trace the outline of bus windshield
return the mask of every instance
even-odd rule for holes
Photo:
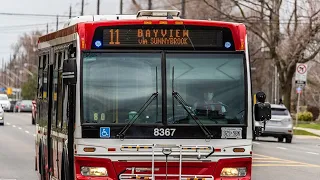
[[[208,125],[220,124],[245,124],[246,117],[245,98],[245,63],[243,54],[224,53],[220,54],[206,53],[166,53],[164,57],[161,53],[84,53],[82,64],[83,71],[82,78],[82,91],[83,123],[116,124],[128,123],[139,112],[146,102],[150,103],[143,112],[139,114],[135,124],[152,124],[164,122],[170,124],[180,124],[196,125],[195,118],[204,124]],[[167,92],[166,104],[167,112],[164,119],[162,113],[162,88],[166,88]],[[147,101],[155,92],[159,93],[154,101]],[[165,86],[161,83],[166,82]]]

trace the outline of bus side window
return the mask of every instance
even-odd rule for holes
[[[62,75],[63,69],[63,62],[66,58],[67,60],[67,50],[66,50],[63,57],[59,63],[59,88],[60,92],[59,99],[61,99],[61,106],[58,107],[60,111],[61,119],[61,127],[63,132],[67,132],[68,122],[68,118],[67,114],[68,110],[68,86],[64,84],[63,83]]]
[[[61,56],[61,54],[60,52],[56,52],[54,53],[53,66],[53,79],[52,94],[51,93],[53,101],[52,102],[52,127],[56,128],[57,126],[57,106],[58,106],[57,102],[58,102],[57,94],[58,72],[58,67],[57,63],[59,60]]]
[[[42,81],[43,75],[42,77],[43,69],[43,56],[39,56],[38,63],[38,76],[39,74],[38,79],[37,93],[37,97],[40,99],[42,99],[42,93],[43,95],[42,88]]]
[[[62,101],[63,99],[62,106],[63,109],[62,114],[62,118],[61,127],[63,132],[67,132],[68,130],[67,131],[68,123],[68,107],[69,109],[68,102],[69,102],[68,99],[68,86],[66,85],[62,85],[63,89],[62,90]]]
[[[48,82],[48,62],[47,64],[48,60],[48,55],[46,55],[48,54],[44,55],[42,60],[43,64],[43,82],[42,80],[43,84],[42,82],[43,99],[47,99]]]
[[[62,119],[63,119],[62,115],[63,111],[63,94],[62,87],[63,89],[62,82],[62,73],[61,64],[64,58],[64,53],[62,50],[59,54],[59,58],[57,60],[57,64],[56,62],[57,68],[56,67],[57,71],[56,73],[57,77],[57,110],[57,124],[61,126]]]

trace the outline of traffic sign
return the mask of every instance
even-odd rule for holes
[[[7,90],[7,95],[11,95],[12,93],[12,88],[8,87]]]
[[[100,138],[110,138],[110,127],[100,127]]]
[[[299,86],[299,88],[298,86],[296,90],[297,94],[301,94],[302,90],[303,89]]]
[[[307,66],[308,68],[307,64],[299,63],[297,63],[296,66],[295,79],[295,83],[298,85],[305,85],[307,80]]]

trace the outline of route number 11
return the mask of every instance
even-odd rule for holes
[[[109,44],[120,44],[119,39],[119,29],[113,30],[115,29],[112,29],[108,32],[110,32],[110,40]],[[114,41],[115,38],[115,43]]]

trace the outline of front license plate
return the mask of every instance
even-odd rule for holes
[[[234,128],[222,127],[221,129],[222,133],[221,134],[221,138],[242,138],[242,128]]]

